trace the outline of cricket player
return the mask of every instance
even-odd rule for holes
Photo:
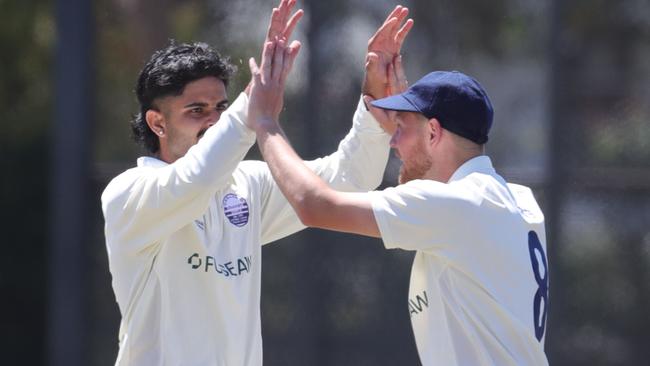
[[[277,105],[282,103],[282,84],[266,58],[259,68],[253,58],[249,64],[254,76],[249,107],[249,120],[256,132],[259,147],[277,183],[305,225],[381,238],[388,249],[399,248],[416,252],[411,274],[408,307],[422,365],[547,365],[544,347],[548,292],[548,265],[546,255],[544,217],[529,188],[506,182],[495,170],[484,149],[493,120],[493,109],[487,94],[477,81],[459,72],[431,72],[402,93],[372,102],[379,119],[395,120],[396,126],[390,144],[402,162],[398,186],[380,191],[362,193],[342,192],[328,186],[303,164],[286,140],[278,123]],[[400,58],[396,58],[391,69],[391,90],[403,90],[407,87]],[[281,41],[276,45],[274,65],[280,63],[286,46]]]
[[[261,365],[263,358],[260,320],[261,246],[305,228],[275,183],[266,164],[256,161],[241,161],[256,139],[248,121],[248,95],[242,92],[229,107],[226,88],[233,67],[206,44],[178,44],[155,53],[140,73],[136,91],[142,110],[133,122],[134,135],[153,155],[137,159],[137,166],[122,173],[109,183],[102,195],[106,242],[113,287],[122,317],[119,334],[119,353],[115,365]],[[332,155],[307,163],[310,170],[337,189],[345,191],[368,191],[380,183],[388,156],[390,138],[360,100],[354,116],[352,128]],[[403,22],[409,10],[397,7],[371,40],[364,88],[384,96],[386,73],[379,64],[397,55],[412,21]],[[291,15],[296,0],[284,0],[273,11],[262,57],[264,65],[271,65],[272,41],[287,43],[302,13],[301,9]],[[274,71],[286,78],[301,44],[295,40],[285,48],[284,63],[277,63]],[[273,105],[279,115],[282,102]]]

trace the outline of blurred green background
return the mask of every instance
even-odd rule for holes
[[[545,346],[551,365],[642,365],[650,358],[650,4],[647,0],[604,1],[465,0],[405,0],[416,23],[403,49],[407,75],[412,82],[433,69],[457,69],[476,77],[488,91],[495,107],[495,123],[487,149],[498,170],[510,181],[532,186],[546,215],[552,293]],[[3,253],[0,257],[1,335],[2,365],[113,365],[116,356],[119,312],[112,293],[104,244],[99,195],[110,179],[133,164],[142,151],[131,141],[128,120],[138,110],[133,90],[137,74],[152,52],[172,40],[209,42],[240,67],[228,91],[233,99],[249,80],[247,57],[258,55],[273,1],[158,0],[32,1],[0,0],[0,193]],[[384,248],[379,240],[309,229],[263,248],[262,312],[265,365],[418,365],[406,304],[412,253]],[[289,139],[304,158],[312,158],[331,152],[348,130],[360,90],[366,42],[397,2],[382,0],[304,0],[305,18],[296,32],[304,47],[290,80],[282,120]],[[398,161],[391,157],[382,186],[395,185]],[[260,158],[254,148],[249,158]]]

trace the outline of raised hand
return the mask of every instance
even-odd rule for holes
[[[388,82],[386,88],[388,95],[400,94],[408,88],[408,83],[403,68],[401,55],[397,55],[387,67],[387,80]],[[364,95],[364,103],[368,106],[371,113],[379,123],[386,133],[393,135],[397,127],[395,118],[396,112],[374,107],[370,103],[375,99],[368,95]]]
[[[368,43],[368,52],[366,58],[366,73],[362,89],[363,94],[369,95],[376,99],[391,95],[388,87],[389,83],[388,66],[393,63],[395,58],[400,55],[402,45],[406,37],[413,25],[413,19],[405,20],[408,15],[408,8],[398,5],[388,16],[382,25],[371,38]]]
[[[254,58],[250,58],[249,62],[252,78],[247,122],[250,128],[256,129],[266,123],[277,123],[279,115],[282,110],[285,82],[288,75],[298,54],[301,45],[299,41],[294,41],[287,47],[285,41],[281,39],[275,42],[265,42],[260,66],[258,66]]]
[[[304,13],[302,9],[297,10],[290,18],[291,12],[296,3],[296,0],[281,0],[280,4],[277,8],[273,8],[271,19],[265,41],[266,42],[278,40],[282,40],[288,42],[298,22],[302,17]]]
[[[293,15],[289,16],[291,13],[296,3],[296,0],[281,0],[279,5],[277,8],[273,8],[269,25],[264,43],[275,42],[282,40],[287,44],[297,24],[304,14],[302,9],[297,10]],[[246,94],[250,95],[250,89],[252,85],[252,79],[244,90]],[[293,42],[291,46],[296,47]]]

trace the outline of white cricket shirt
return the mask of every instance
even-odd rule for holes
[[[111,181],[102,195],[106,242],[115,295],[121,312],[120,349],[116,365],[218,365],[241,366],[263,364],[260,318],[261,264],[261,244],[276,240],[304,228],[275,183],[265,163],[256,161],[240,162],[255,140],[255,134],[244,125],[247,109],[247,97],[242,93],[221,118],[184,157],[171,164],[147,157],[138,159],[138,166],[123,173]],[[307,164],[335,189],[350,191],[367,191],[379,186],[388,156],[390,136],[386,135],[360,102],[353,119],[353,126],[334,154]]]
[[[529,188],[507,183],[495,171],[488,156],[480,156],[470,160],[457,169],[447,184],[429,180],[416,180],[382,191],[371,192],[374,214],[386,248],[398,248],[416,251],[411,275],[408,305],[419,355],[423,366],[438,365],[548,365],[544,350],[544,336],[548,295],[548,279],[544,217]]]

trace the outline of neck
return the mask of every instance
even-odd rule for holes
[[[451,139],[446,143],[441,144],[439,152],[434,154],[435,158],[431,168],[428,173],[428,179],[436,180],[440,182],[447,183],[456,170],[466,162],[478,156],[484,155],[484,149],[482,145],[478,145],[473,143],[469,144],[463,143],[466,141],[452,141]]]
[[[174,161],[178,159],[172,152],[169,148],[169,147],[164,140],[160,139],[159,149],[155,156],[160,160],[161,160],[169,164],[173,163]]]

